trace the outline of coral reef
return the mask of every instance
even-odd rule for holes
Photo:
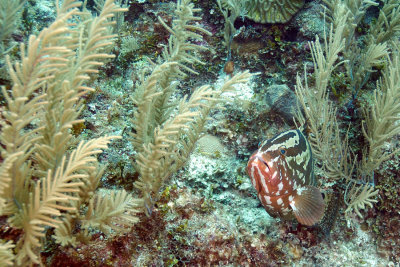
[[[246,5],[248,11],[247,16],[251,19],[257,22],[266,23],[284,23],[291,19],[291,18],[304,4],[304,0],[285,0],[281,1],[273,0],[249,0]]]
[[[400,87],[398,81],[399,45],[396,41],[400,23],[400,8],[397,0],[371,1],[367,0],[301,1],[242,1],[249,9],[236,10],[239,2],[231,0],[212,1],[164,0],[116,1],[126,8],[123,16],[116,16],[104,29],[104,54],[116,55],[90,67],[85,77],[79,75],[79,51],[84,51],[91,19],[99,16],[103,1],[97,0],[73,11],[75,24],[66,22],[73,33],[50,44],[56,47],[68,46],[67,61],[84,92],[70,99],[66,93],[52,97],[49,87],[61,87],[68,73],[59,61],[49,63],[49,73],[18,101],[38,101],[27,122],[6,138],[4,133],[18,118],[8,113],[10,100],[19,97],[12,89],[15,82],[8,74],[1,76],[2,93],[0,105],[2,115],[0,173],[0,259],[6,265],[41,264],[45,266],[311,266],[397,266],[400,261],[399,186],[398,116],[388,109],[381,113],[376,100]],[[315,118],[304,112],[304,118],[318,126],[309,128],[315,161],[315,174],[328,205],[321,223],[311,227],[270,217],[260,203],[246,171],[247,160],[260,142],[295,127],[302,121],[301,111],[315,110]],[[13,1],[22,5],[15,18],[18,25],[5,41],[10,64],[21,56],[26,58],[30,34],[38,34],[57,17],[58,1]],[[81,163],[64,186],[77,188],[50,204],[49,208],[55,208],[50,215],[44,210],[42,222],[34,216],[22,225],[26,207],[45,204],[42,183],[55,180],[46,177],[65,167],[80,144],[92,144],[90,140],[105,141],[88,150],[89,170]],[[17,135],[29,136],[29,146],[23,160],[4,151],[13,147],[7,142]],[[28,174],[23,185],[11,185],[6,173],[11,173],[12,166],[20,166],[18,175]],[[324,121],[333,134],[325,146],[318,138]],[[23,244],[30,237],[29,220],[40,227],[34,233],[34,243]],[[57,150],[55,139],[57,128],[67,139]],[[53,60],[54,49],[39,59],[40,64]],[[382,126],[376,116],[386,113],[390,123]],[[0,68],[7,69],[5,54],[0,56]],[[374,133],[377,124],[392,131]],[[103,136],[121,136],[105,147],[108,142]],[[50,103],[64,103],[58,114]],[[70,119],[64,112],[69,107],[76,112]],[[336,165],[350,158],[347,167],[340,169]],[[51,146],[55,157],[51,156],[45,145]],[[10,185],[20,193],[11,195]],[[39,196],[32,203],[28,194]],[[48,74],[59,68],[55,78]],[[323,91],[323,98],[311,98]],[[48,133],[49,139],[35,139]],[[16,216],[6,209],[13,206]],[[20,50],[18,42],[28,44]],[[100,59],[93,56],[88,64]]]

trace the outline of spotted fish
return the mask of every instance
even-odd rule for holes
[[[315,180],[313,172],[313,160],[311,148],[306,138],[300,129],[283,132],[272,138],[261,143],[258,150],[253,153],[249,160],[247,167],[247,171],[256,190],[261,203],[269,214],[274,217],[280,217],[284,219],[291,219],[294,217],[302,224],[310,226],[313,225],[321,219],[324,213],[325,203],[318,188],[315,187]]]

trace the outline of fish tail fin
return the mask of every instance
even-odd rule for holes
[[[319,224],[319,226],[325,236],[325,237],[329,237],[330,233],[333,228],[336,221],[338,217],[339,211],[339,209],[342,205],[343,197],[341,192],[341,188],[337,185],[334,185],[332,189],[334,190],[327,192],[325,192],[325,196],[324,200],[326,204],[325,213]]]
[[[309,226],[311,226],[320,221],[324,214],[325,206],[325,202],[319,189],[310,185],[308,185],[297,189],[297,194],[294,198],[290,205],[291,205],[294,214],[297,220],[302,224]]]

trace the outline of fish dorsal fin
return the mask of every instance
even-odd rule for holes
[[[305,137],[308,138],[310,130],[308,120],[306,120],[303,125],[302,125],[297,129],[300,130]]]
[[[318,188],[308,185],[300,188],[296,190],[296,196],[294,196],[293,200],[290,204],[293,210],[293,212],[297,220],[302,224],[309,226],[311,226],[318,222],[323,216],[325,208],[325,203],[323,199],[322,195]]]

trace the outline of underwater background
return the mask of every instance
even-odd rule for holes
[[[2,116],[0,190],[0,266],[344,266],[398,266],[400,261],[400,174],[399,170],[400,58],[400,2],[393,0],[325,0],[268,0],[174,1],[136,0],[115,2],[123,8],[112,7],[113,1],[67,2],[72,15],[60,18],[62,1],[0,1],[3,11],[13,5],[14,13],[0,11],[1,40],[0,81],[3,88],[0,99]],[[282,133],[300,127],[311,143],[314,184],[322,193],[325,205],[323,218],[312,226],[303,225],[296,220],[268,214],[260,200],[247,168],[248,160],[262,142]],[[98,143],[69,171],[69,164],[79,152],[79,143],[86,144],[105,136],[112,136]],[[54,20],[73,30],[60,37],[41,34]],[[29,70],[52,58],[57,60],[30,75],[38,75],[37,82],[24,86]],[[110,12],[92,36],[90,27],[105,7],[110,7]],[[32,107],[23,109],[28,115],[21,116],[13,107],[36,101]],[[50,47],[40,59],[33,59],[33,51]],[[70,96],[67,89],[80,77],[76,93]],[[19,143],[20,151],[15,150],[18,133],[25,139]],[[58,184],[60,188],[50,200],[51,188]],[[79,51],[92,51],[96,53],[86,58]],[[39,45],[34,47],[32,35],[39,36]],[[22,97],[21,88],[32,88]],[[11,130],[19,120],[27,122]],[[59,127],[60,135],[51,129]]]

